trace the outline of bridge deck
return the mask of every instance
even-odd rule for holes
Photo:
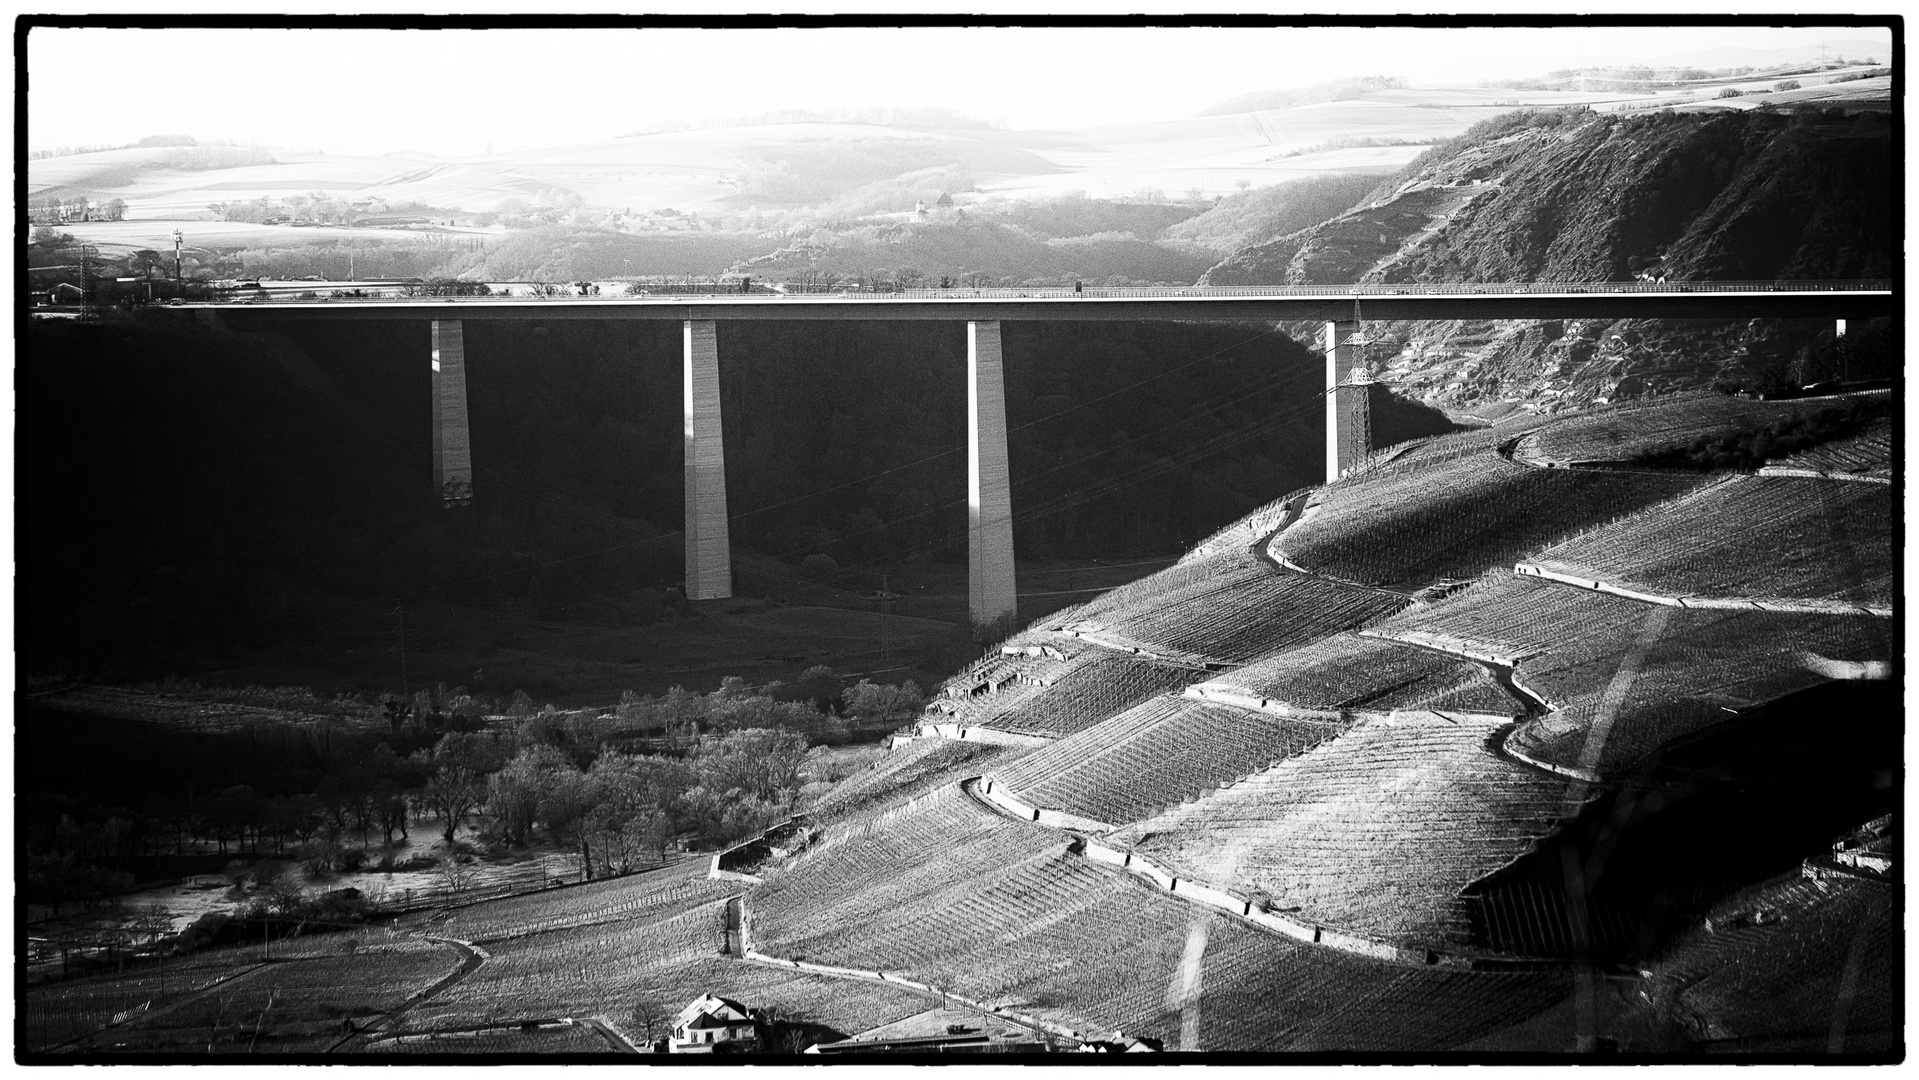
[[[1646,284],[1630,283],[1503,285],[1256,287],[1128,289],[1029,289],[917,290],[897,293],[802,295],[699,295],[620,297],[414,297],[204,302],[179,305],[184,308],[279,319],[497,319],[828,320],[1055,321],[1203,320],[1208,321],[1638,318],[1865,317],[1893,314],[1899,305],[1892,288],[1875,282],[1772,285],[1759,283]]]

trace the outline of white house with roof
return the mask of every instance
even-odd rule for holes
[[[709,992],[692,1002],[679,1012],[673,1022],[669,1040],[669,1053],[710,1053],[722,1049],[730,1051],[750,1051],[758,1048],[755,1021],[745,1006],[733,1000],[722,998]]]

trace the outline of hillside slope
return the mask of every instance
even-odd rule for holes
[[[1885,584],[1892,560],[1887,486],[1862,470],[1819,476],[1671,467],[1688,431],[1759,432],[1784,409],[1825,417],[1822,440],[1855,451],[1874,439],[1884,393],[1773,404],[1706,395],[1541,422],[1497,440],[1480,431],[1438,437],[1257,513],[1172,568],[1036,622],[942,688],[910,747],[988,745],[993,754],[951,760],[942,782],[916,776],[913,802],[838,818],[746,898],[766,952],[916,978],[978,998],[1030,1008],[1078,1033],[1143,1030],[1171,1041],[1174,1020],[1127,991],[1131,981],[1165,986],[1185,938],[1192,1009],[1212,1009],[1215,973],[1277,986],[1312,979],[1318,1004],[1352,1020],[1336,1043],[1302,1039],[1291,991],[1256,1009],[1279,1029],[1181,1027],[1180,1048],[1572,1049],[1572,1024],[1550,1029],[1567,983],[1498,984],[1484,975],[1513,966],[1541,975],[1596,961],[1621,981],[1585,1022],[1589,1035],[1634,1050],[1714,1049],[1722,1027],[1764,1044],[1828,1021],[1809,998],[1770,1018],[1763,1003],[1792,996],[1776,978],[1847,950],[1845,929],[1811,921],[1784,934],[1743,934],[1733,951],[1698,941],[1701,918],[1736,928],[1778,920],[1736,905],[1823,856],[1832,841],[1893,808],[1899,737]],[[1860,970],[1852,1009],[1881,1026],[1897,988],[1884,965]],[[1485,486],[1525,487],[1523,530],[1485,519],[1515,500]],[[1877,870],[1839,882],[1887,903],[1897,893]],[[1846,738],[1803,721],[1808,715],[1849,716]],[[1575,451],[1589,468],[1548,467],[1539,456]],[[1712,996],[1668,985],[1679,967]]]
[[[1894,264],[1892,127],[1884,115],[1832,111],[1607,114],[1563,110],[1509,113],[1431,150],[1338,218],[1236,251],[1202,276],[1202,284],[1616,281],[1647,275],[1676,280],[1853,280],[1890,277]],[[1722,378],[1735,383],[1792,382],[1868,373],[1855,357],[1839,362],[1829,326],[1763,320],[1735,323],[1575,320],[1543,322],[1382,324],[1368,332],[1370,366],[1410,394],[1466,413],[1502,402],[1535,411],[1704,386]]]
[[[1891,275],[1891,126],[1884,117],[1745,113],[1691,116],[1668,113],[1622,116],[1576,111],[1510,113],[1439,146],[1377,188],[1372,198],[1338,218],[1274,241],[1241,250],[1207,272],[1205,284],[1628,280],[1645,265],[1680,280],[1859,279]]]

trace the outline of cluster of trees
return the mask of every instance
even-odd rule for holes
[[[124,219],[127,208],[125,201],[117,197],[96,204],[83,195],[66,198],[49,196],[39,200],[30,200],[28,204],[29,221],[36,226],[85,221],[119,221]]]
[[[924,704],[917,686],[859,683],[841,693],[838,680],[821,667],[790,689],[777,683],[755,688],[731,677],[710,695],[677,689],[656,698],[628,692],[613,712],[535,710],[524,693],[502,702],[443,687],[386,701],[376,723],[257,718],[238,731],[208,736],[37,712],[26,718],[25,751],[35,762],[85,741],[99,777],[70,787],[35,778],[22,786],[23,897],[44,903],[97,898],[130,888],[137,869],[202,841],[214,843],[219,857],[246,855],[292,859],[316,876],[361,868],[374,838],[387,847],[410,840],[411,828],[430,816],[448,845],[472,822],[485,842],[515,848],[546,839],[574,852],[585,877],[616,874],[659,862],[681,838],[718,846],[751,834],[793,812],[809,780],[815,742],[910,720]]]

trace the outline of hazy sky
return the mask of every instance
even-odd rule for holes
[[[179,133],[334,153],[380,153],[401,148],[460,155],[603,139],[664,121],[801,108],[942,106],[1019,129],[1175,119],[1246,91],[1297,86],[1350,75],[1391,74],[1426,86],[1544,73],[1552,68],[1645,60],[1723,46],[1765,49],[1843,40],[1889,40],[1883,28],[1574,28],[1423,30],[1418,29],[1006,28],[409,31],[212,29],[206,30],[34,29],[28,37],[29,147],[126,143],[152,133]]]

